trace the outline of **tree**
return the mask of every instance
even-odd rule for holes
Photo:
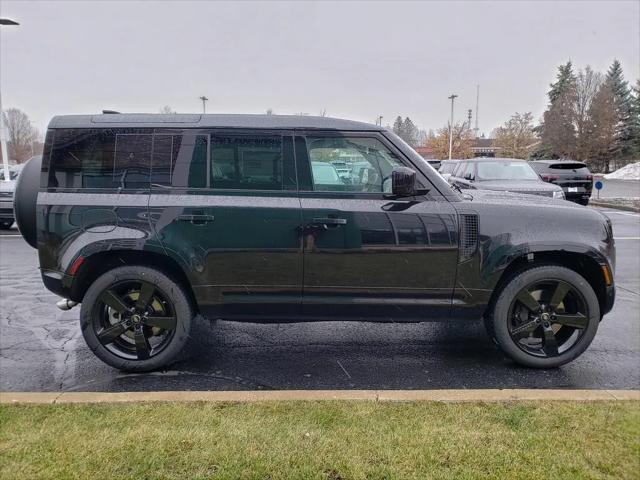
[[[23,163],[31,157],[39,152],[36,148],[39,137],[39,131],[31,125],[28,115],[19,109],[15,108],[11,108],[3,112],[3,118],[7,133],[8,153],[9,159],[14,160],[18,163]]]
[[[406,142],[411,146],[415,146],[417,143],[419,130],[409,117],[407,117],[403,120],[401,116],[398,116],[394,122],[393,127],[393,131]]]
[[[585,127],[585,133],[589,138],[589,146],[588,157],[586,161],[593,170],[609,173],[610,163],[614,155],[614,152],[612,147],[615,142],[617,119],[614,94],[609,83],[604,81],[599,87],[590,105],[587,116],[587,121]]]
[[[453,140],[452,147],[452,158],[459,159],[471,158],[473,155],[472,148],[474,140],[472,131],[467,126],[465,122],[460,122],[453,125],[453,129],[452,136]],[[425,145],[432,149],[437,159],[447,159],[449,155],[449,125],[445,125],[439,129],[434,133],[430,131]]]
[[[576,149],[576,130],[574,122],[575,118],[576,86],[577,79],[572,69],[572,64],[570,60],[564,65],[559,66],[556,82],[550,85],[548,95],[550,102],[547,110],[543,115],[543,120],[539,128],[541,139],[540,148],[535,157],[550,158],[573,157]]]
[[[634,93],[633,97],[632,120],[631,124],[632,126],[632,134],[633,140],[632,145],[634,158],[640,158],[640,79],[638,79],[634,88],[633,89]]]
[[[588,161],[592,150],[592,136],[587,130],[591,122],[589,115],[591,105],[603,81],[603,74],[594,71],[587,65],[584,70],[580,70],[577,76],[576,83],[575,101],[574,110],[574,117],[576,133],[576,148],[574,158],[578,160]]]
[[[494,146],[501,149],[501,156],[515,158],[526,159],[537,144],[538,140],[533,130],[533,115],[530,111],[523,114],[516,112],[504,125],[498,128],[495,135]]]
[[[166,105],[160,109],[159,112],[159,113],[164,114],[173,114],[177,113],[176,111],[172,109],[173,108],[168,105]]]
[[[274,115],[274,112],[272,108],[268,108],[266,111],[266,115]]]
[[[558,67],[557,79],[555,83],[550,84],[550,90],[548,93],[550,104],[555,103],[561,96],[574,87],[576,78],[573,72],[572,62],[569,60],[567,63]]]
[[[606,75],[606,82],[608,83],[614,98],[614,103],[617,119],[615,140],[612,146],[612,156],[618,158],[626,158],[630,157],[633,151],[634,136],[633,119],[633,100],[628,83],[624,78],[621,65],[618,60],[614,60]]]

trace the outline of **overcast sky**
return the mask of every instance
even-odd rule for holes
[[[207,112],[242,113],[264,113],[269,107],[279,114],[304,112],[315,115],[325,109],[328,115],[370,122],[382,114],[386,125],[398,115],[409,116],[423,129],[438,128],[447,122],[450,106],[447,96],[456,92],[456,120],[466,118],[467,109],[476,107],[476,84],[480,84],[479,130],[488,133],[515,112],[531,111],[539,119],[546,105],[546,93],[559,64],[571,59],[577,68],[589,65],[604,72],[615,57],[621,60],[626,77],[632,84],[640,75],[640,1],[499,2],[358,2],[237,3],[203,2],[51,1],[0,0],[0,15],[18,20],[20,27],[1,27],[1,86],[3,107],[21,107],[42,131],[55,114],[91,113],[110,108],[124,112],[156,112],[166,104],[181,112],[201,112],[200,94],[209,97]]]

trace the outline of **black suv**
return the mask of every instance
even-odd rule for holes
[[[16,193],[17,222],[26,240],[38,250],[43,281],[47,288],[64,298],[61,309],[81,303],[80,325],[88,346],[105,362],[123,370],[142,371],[158,368],[174,360],[191,338],[195,315],[254,322],[333,320],[400,322],[485,320],[490,335],[507,355],[523,365],[552,368],[575,359],[592,342],[602,316],[613,308],[614,243],[610,221],[599,212],[549,198],[473,190],[473,197],[457,193],[410,147],[390,131],[372,125],[343,120],[302,116],[106,114],[54,117],[47,131],[42,161],[30,161],[20,175]],[[335,166],[336,159],[348,165],[341,174]]]
[[[593,182],[593,177],[586,164],[579,162],[568,160],[537,160],[528,162],[539,175],[542,180],[559,186],[563,189],[566,199],[587,206],[592,192]]]

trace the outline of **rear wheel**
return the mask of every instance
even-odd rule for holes
[[[116,268],[100,276],[89,288],[83,300],[81,311],[81,326],[83,335],[89,347],[104,362],[116,368],[128,371],[147,371],[159,368],[175,360],[187,343],[190,336],[194,313],[188,297],[182,287],[162,272],[149,267],[133,266]]]
[[[595,336],[600,319],[599,303],[593,289],[583,277],[574,271],[558,266],[543,266],[529,269],[515,276],[507,283],[499,294],[492,314],[487,323],[489,332],[506,355],[522,365],[540,368],[553,368],[572,361],[585,351]]]

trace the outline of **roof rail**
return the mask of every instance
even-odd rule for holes
[[[102,110],[102,114],[119,114],[122,113],[114,110]]]

